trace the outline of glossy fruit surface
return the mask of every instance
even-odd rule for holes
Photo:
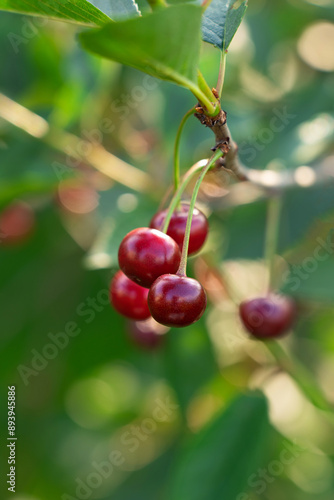
[[[207,237],[209,227],[206,216],[199,210],[195,207],[193,214],[188,252],[189,255],[198,251],[203,245]],[[181,251],[183,243],[189,209],[189,205],[182,204],[179,209],[174,212],[172,216],[168,227],[167,234],[175,240],[179,246]],[[150,225],[151,228],[162,229],[166,216],[168,210],[164,210],[157,213],[152,219]]]
[[[157,230],[148,228],[138,228],[127,234],[121,243],[118,254],[119,264],[123,272],[132,280],[141,286],[149,288],[156,279],[163,274],[176,272],[180,262],[181,254],[178,246],[174,240],[169,236]]]
[[[148,350],[155,350],[159,348],[163,343],[165,339],[164,335],[168,329],[164,326],[158,323],[150,316],[147,320],[143,321],[130,322],[128,330],[128,333],[133,343],[142,348]]]
[[[118,271],[112,280],[110,286],[110,302],[117,312],[131,319],[138,320],[144,320],[150,317],[150,313],[147,302],[148,290],[138,285],[129,279],[122,271]]]
[[[158,278],[153,284],[150,289],[148,297],[148,302],[151,313],[154,319],[163,325],[181,327],[187,326],[199,320],[206,308],[206,294],[200,283],[194,279],[179,275],[166,274]]]
[[[267,339],[279,337],[289,330],[293,323],[296,313],[296,306],[293,300],[287,296],[275,294],[271,294],[266,297],[255,298],[241,303],[239,309],[241,320],[248,331],[255,337],[261,339]]]
[[[25,241],[29,237],[33,230],[35,225],[35,218],[34,213],[31,207],[25,203],[21,202],[14,202],[5,208],[0,215],[0,245],[6,245],[19,244]]]

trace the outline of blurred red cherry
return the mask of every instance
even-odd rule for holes
[[[129,322],[128,334],[133,342],[135,344],[139,347],[148,350],[155,350],[160,348],[165,340],[164,335],[168,330],[168,328],[158,323],[151,317],[144,321]]]
[[[35,226],[35,217],[32,208],[27,204],[21,201],[15,201],[6,207],[0,214],[0,245],[4,246],[20,244],[27,240],[33,231]]]

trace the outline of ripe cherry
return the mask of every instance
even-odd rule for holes
[[[123,272],[132,280],[141,286],[149,288],[156,279],[163,274],[176,272],[180,262],[181,254],[178,246],[174,240],[169,236],[157,230],[148,228],[138,228],[127,234],[121,243],[118,254],[119,264]]]
[[[203,245],[207,236],[209,228],[207,218],[201,211],[194,207],[189,243],[188,254],[192,254],[198,251]],[[173,213],[168,227],[167,234],[174,239],[182,250],[183,243],[189,209],[189,205],[183,204]],[[157,213],[152,219],[150,225],[151,228],[162,229],[167,214],[167,210],[164,210]]]
[[[112,280],[110,286],[110,301],[115,310],[121,314],[131,319],[138,320],[144,320],[150,317],[150,313],[147,302],[148,290],[138,285],[128,278],[122,271],[118,271]]]
[[[158,323],[151,317],[144,321],[140,321],[130,322],[128,332],[131,339],[137,346],[147,350],[155,350],[161,347],[165,339],[164,335],[168,329],[164,326]]]
[[[296,313],[296,306],[294,301],[287,296],[275,294],[271,294],[266,297],[256,298],[242,302],[239,309],[242,322],[248,331],[255,337],[259,339],[267,339],[279,337],[285,333],[292,326]]]
[[[0,215],[0,245],[12,245],[23,243],[31,234],[35,225],[35,220],[34,213],[30,206],[22,202],[14,202],[6,207]]]
[[[199,320],[206,308],[206,294],[200,283],[194,279],[183,276],[166,274],[159,277],[153,284],[150,289],[148,297],[148,302],[151,313],[154,319],[158,322],[167,326],[182,327],[187,326]]]

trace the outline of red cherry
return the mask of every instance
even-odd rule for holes
[[[294,301],[287,296],[275,294],[271,294],[266,297],[256,298],[242,302],[239,308],[241,319],[247,330],[255,337],[259,339],[267,339],[279,337],[289,330],[293,323],[296,313],[296,306]]]
[[[156,279],[163,274],[176,272],[180,262],[181,254],[178,246],[174,240],[169,236],[157,230],[148,228],[138,228],[127,234],[121,243],[118,254],[119,264],[123,272],[132,280],[141,286],[149,288]]]
[[[154,319],[162,325],[180,327],[187,326],[199,320],[206,308],[206,294],[200,283],[194,279],[183,276],[166,274],[159,277],[153,284],[150,289],[148,297],[148,302],[151,313]]]
[[[34,213],[31,207],[25,203],[21,202],[14,202],[6,207],[0,215],[0,244],[5,246],[6,245],[19,244],[25,241],[31,234],[35,225],[35,220]]]
[[[129,333],[130,337],[135,344],[139,347],[149,350],[154,350],[160,348],[163,343],[165,339],[164,335],[168,329],[162,325],[158,323],[151,317],[144,321],[130,322],[129,327]]]
[[[150,317],[150,313],[147,302],[148,290],[138,285],[128,278],[122,271],[118,271],[112,280],[110,286],[110,301],[115,310],[121,314],[131,319],[138,320],[144,320]]]
[[[209,228],[207,218],[201,211],[196,208],[194,208],[190,234],[188,254],[192,254],[198,251],[203,245],[207,236]],[[168,227],[167,234],[174,239],[182,250],[183,243],[189,209],[189,205],[182,204],[180,208],[175,211],[172,216]],[[152,219],[150,225],[151,228],[162,229],[167,213],[167,209],[157,213]]]

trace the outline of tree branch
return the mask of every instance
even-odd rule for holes
[[[267,169],[263,170],[251,169],[242,164],[238,156],[238,145],[234,142],[227,124],[226,113],[223,109],[216,117],[207,116],[204,109],[198,104],[195,115],[201,123],[212,130],[215,136],[215,145],[212,149],[214,152],[217,148],[221,148],[225,153],[224,158],[219,159],[216,166],[223,168],[230,172],[240,181],[248,181],[258,187],[268,190],[278,191],[293,187],[310,187],[316,184],[321,184],[333,179],[334,181],[334,156],[331,162],[326,160],[316,168],[312,168],[308,166],[301,166],[293,170],[287,170],[280,172]],[[213,89],[214,94],[217,91]]]
[[[101,144],[91,142],[81,139],[73,134],[67,132],[52,126],[43,118],[0,93],[0,117],[34,137],[40,139],[48,145],[75,160],[85,162],[116,182],[139,192],[150,192],[157,187],[149,175],[115,156],[107,151]]]

